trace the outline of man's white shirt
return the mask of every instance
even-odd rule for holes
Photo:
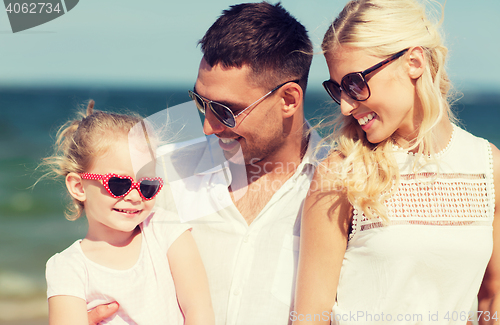
[[[227,164],[219,159],[222,152],[218,144],[218,137],[208,136],[206,141],[195,141],[186,149],[167,154],[159,147],[158,154],[159,173],[168,180],[156,203],[167,209],[177,210],[181,219],[190,220],[193,235],[197,244],[207,273],[217,325],[276,325],[289,323],[298,258],[300,219],[303,203],[310,186],[318,158],[313,158],[315,148],[321,139],[314,129],[310,134],[307,151],[293,175],[283,184],[268,183],[262,186],[274,186],[278,189],[253,222],[249,226],[231,199],[228,187],[234,179]]]

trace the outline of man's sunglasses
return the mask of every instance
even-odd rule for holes
[[[361,72],[355,72],[347,74],[342,78],[340,85],[331,79],[323,82],[323,86],[332,99],[338,104],[340,105],[341,101],[341,92],[343,91],[351,98],[357,101],[366,101],[371,95],[370,89],[365,78],[367,75],[386,65],[392,61],[402,56],[409,49],[406,49],[399,52],[377,64]]]
[[[115,198],[125,197],[132,189],[137,189],[144,200],[152,200],[158,193],[163,185],[163,181],[161,177],[150,178],[146,177],[142,178],[136,183],[131,176],[122,176],[111,173],[103,175],[101,174],[83,173],[79,175],[82,179],[93,180],[101,180],[108,193]]]
[[[193,91],[189,90],[188,92],[189,96],[195,103],[199,111],[203,114],[205,114],[207,105],[209,107],[216,118],[223,124],[227,127],[232,128],[236,127],[236,118],[251,107],[255,106],[262,101],[267,97],[285,85],[290,82],[298,83],[300,80],[294,80],[292,81],[288,81],[279,85],[251,104],[235,115],[230,108],[225,105],[208,99],[201,96]]]

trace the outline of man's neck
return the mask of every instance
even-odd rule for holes
[[[288,154],[281,159],[269,160],[265,162],[260,162],[251,166],[246,165],[246,177],[237,177],[243,173],[237,170],[238,166],[230,165],[232,177],[231,185],[229,191],[235,205],[249,225],[252,223],[272,197],[296,171],[300,164],[307,150],[308,145],[307,126],[306,126],[294,146],[288,148],[288,153],[293,152],[294,154]]]
[[[290,141],[280,148],[280,151],[264,160],[258,161],[254,161],[250,164],[245,165],[249,185],[253,181],[264,176],[273,179],[289,178],[293,174],[300,164],[308,148],[309,137],[307,125],[304,125],[302,131],[296,135],[292,141]]]

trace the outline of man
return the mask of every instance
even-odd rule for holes
[[[200,42],[203,56],[194,88],[190,95],[205,116],[203,131],[208,137],[204,144],[193,149],[189,160],[184,157],[182,167],[193,170],[184,186],[190,190],[175,189],[176,194],[181,190],[183,199],[190,198],[194,206],[200,201],[205,201],[215,208],[192,222],[192,233],[197,243],[207,272],[217,324],[234,325],[238,324],[265,325],[288,324],[293,301],[293,287],[298,254],[298,241],[302,203],[306,195],[315,169],[313,151],[320,138],[316,132],[310,132],[303,111],[303,102],[312,55],[312,46],[305,28],[279,4],[273,5],[264,2],[241,4],[229,7],[210,28]],[[206,167],[205,162],[213,160],[216,151],[221,151],[229,163]],[[196,209],[183,205],[179,210],[195,213]],[[232,163],[241,152],[244,163]]]

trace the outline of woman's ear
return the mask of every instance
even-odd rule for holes
[[[83,202],[86,200],[86,196],[84,188],[82,182],[82,178],[76,173],[72,172],[67,175],[65,180],[66,186],[71,196],[75,199],[79,201]]]
[[[419,47],[414,47],[409,49],[407,57],[407,61],[409,68],[409,74],[410,78],[414,79],[418,79],[423,73],[427,64],[423,47],[417,46]]]
[[[283,117],[288,118],[293,116],[301,106],[304,97],[302,89],[299,84],[294,82],[290,82],[281,89],[282,95],[284,101],[283,112]]]

